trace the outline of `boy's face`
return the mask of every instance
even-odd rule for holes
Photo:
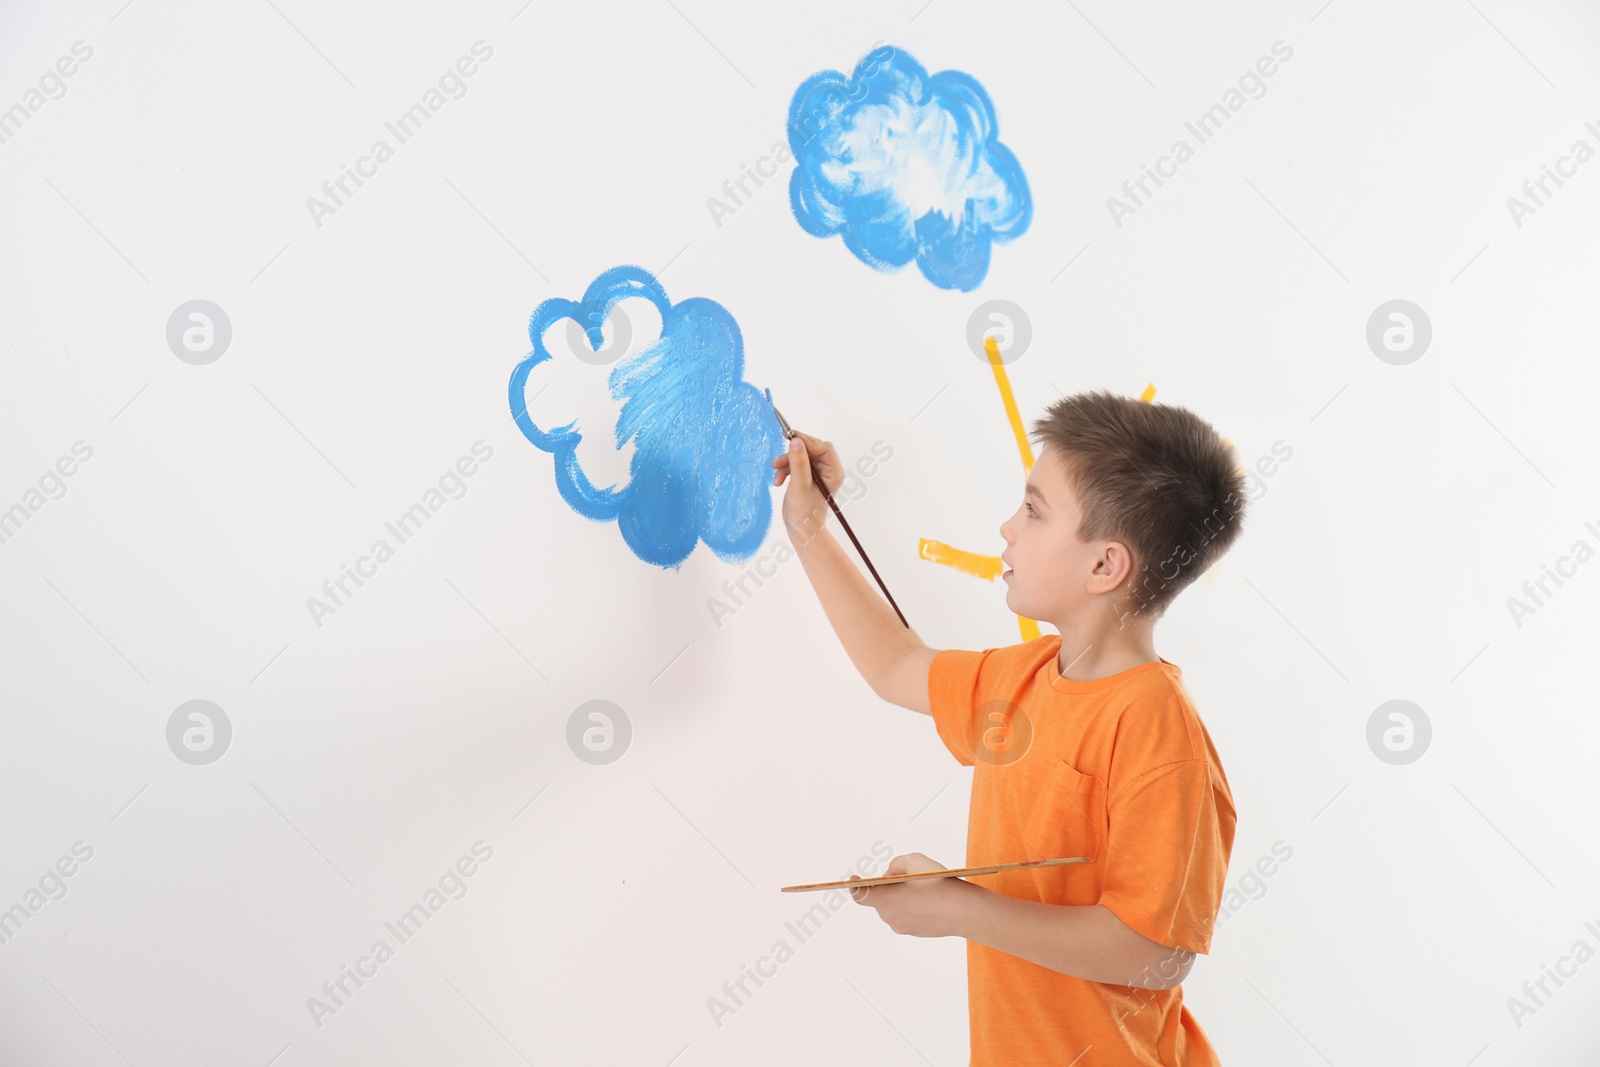
[[[1106,569],[1101,543],[1087,544],[1077,536],[1081,515],[1078,501],[1069,484],[1061,459],[1047,446],[1040,453],[1027,479],[1024,498],[1017,510],[999,529],[1008,546],[1001,558],[1010,569],[1003,578],[1007,585],[1006,606],[1019,615],[1056,624],[1081,617],[1091,602],[1091,581],[1098,571],[1103,581]]]

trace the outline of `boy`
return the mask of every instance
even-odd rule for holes
[[[1231,448],[1201,419],[1181,407],[1144,403],[1101,391],[1062,398],[1033,427],[1042,451],[1026,481],[1023,502],[1002,527],[1008,608],[1060,631],[1022,644],[979,651],[932,649],[905,626],[825,527],[828,509],[813,479],[836,491],[845,475],[833,444],[799,433],[775,466],[775,485],[788,480],[782,514],[802,564],[852,662],[882,699],[931,716],[939,737],[960,764],[973,767],[966,866],[1081,855],[1093,862],[972,877],[932,879],[852,891],[898,933],[967,938],[971,1067],[1142,1065],[1205,1067],[1219,1062],[1203,1031],[1182,1002],[1181,985],[1197,953],[1208,953],[1234,836],[1235,810],[1221,762],[1174,665],[1155,653],[1152,626],[1174,597],[1222,555],[1238,536],[1245,512],[1245,479]],[[942,869],[940,864],[916,852],[893,859],[887,874]]]

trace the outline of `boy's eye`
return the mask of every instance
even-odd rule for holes
[[[1025,503],[1028,510],[1029,515],[1036,517],[1034,508],[1030,501]]]

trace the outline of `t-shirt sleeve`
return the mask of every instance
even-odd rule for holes
[[[1213,784],[1212,767],[1206,759],[1191,759],[1156,767],[1123,785],[1109,800],[1105,879],[1100,902],[1133,930],[1162,945],[1199,953],[1208,953],[1215,919],[1224,890],[1235,816],[1230,798]]]
[[[993,650],[976,651],[957,649],[945,649],[937,653],[930,664],[928,681],[930,710],[939,736],[956,760],[964,766],[974,766],[972,722],[977,707],[985,699],[978,694],[984,662]]]

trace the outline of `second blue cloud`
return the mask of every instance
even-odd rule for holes
[[[1021,166],[1010,149],[1000,142],[994,108],[982,85],[964,72],[948,70],[931,75],[906,52],[885,45],[864,57],[848,77],[836,70],[820,71],[801,84],[791,100],[787,135],[797,165],[790,182],[791,207],[800,226],[818,238],[840,234],[847,248],[870,267],[887,272],[915,261],[924,276],[937,287],[965,291],[975,289],[988,273],[992,244],[1012,240],[1027,231],[1032,215],[1031,197]]]

